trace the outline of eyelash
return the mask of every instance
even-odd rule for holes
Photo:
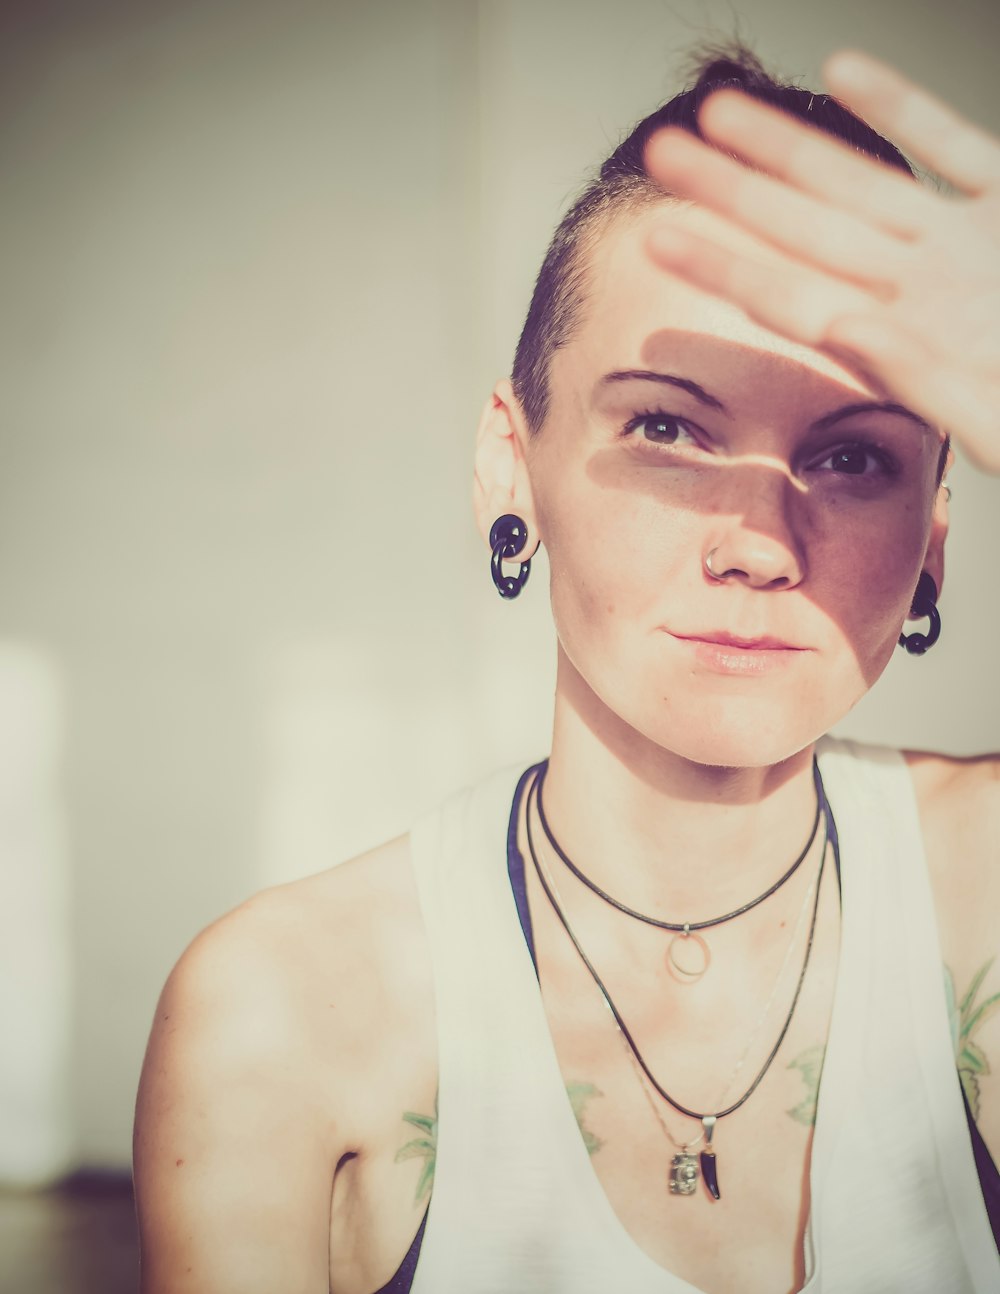
[[[687,419],[659,410],[649,410],[634,415],[623,427],[622,432],[623,437],[630,437],[646,423],[658,423],[671,424],[678,428],[683,428],[691,436],[693,440],[698,441],[698,437],[694,434],[693,425]],[[677,441],[656,441],[645,437],[641,437],[646,443],[654,445],[659,444],[672,447]]]
[[[822,457],[814,458],[806,470],[818,470],[821,464],[837,457],[861,452],[877,465],[877,471],[849,472],[836,472],[830,469],[833,475],[863,479],[898,476],[900,466],[892,455],[874,443],[862,440],[853,440],[834,445],[822,451]],[[697,445],[701,443],[694,424],[682,417],[659,410],[648,410],[635,414],[622,428],[622,436],[629,439],[647,423],[669,424],[676,430],[684,430]],[[670,450],[677,445],[677,440],[659,441],[644,437],[634,437],[652,446],[659,445]]]
[[[877,445],[864,441],[852,441],[842,443],[824,451],[822,457],[813,460],[812,466],[813,470],[819,469],[820,464],[837,457],[859,452],[866,455],[878,465],[878,471],[857,473],[847,472],[836,473],[837,475],[852,476],[862,479],[876,476],[893,477],[899,474],[899,465],[893,456]]]

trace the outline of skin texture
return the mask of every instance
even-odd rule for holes
[[[902,143],[936,163],[971,195],[962,204],[895,188],[881,171],[769,118],[747,130],[723,103],[705,109],[712,131],[788,171],[780,180],[750,175],[712,151],[665,140],[653,145],[656,173],[702,205],[670,203],[615,222],[595,252],[582,327],[553,360],[550,417],[532,437],[507,381],[498,384],[479,424],[474,501],[484,541],[496,516],[515,511],[548,551],[559,656],[546,812],[564,848],[597,883],[640,911],[708,916],[737,906],[772,882],[807,839],[813,813],[812,745],[875,681],[892,652],[921,569],[942,585],[947,501],[935,478],[945,426],[984,464],[1000,464],[1000,401],[996,401],[995,146],[950,120],[893,75],[849,62],[831,69],[835,90]],[[145,1294],[372,1293],[396,1270],[422,1215],[437,1084],[432,984],[405,839],[329,872],[261,895],[199,936],[171,976],[158,1007],[139,1096],[135,1155]],[[601,1003],[530,871],[527,880],[542,991],[557,1057],[599,1181],[626,1231],[653,1259],[708,1293],[772,1294],[801,1287],[815,1084],[837,971],[839,905],[828,867],[820,891],[815,941],[801,999],[781,1052],[752,1100],[725,1122],[725,1197],[670,1201],[664,1181],[670,1142],[691,1139],[691,1125],[651,1105]],[[753,912],[711,932],[712,971],[691,988],[666,974],[661,933],[615,914],[581,887],[563,893],[566,910],[654,1070],[692,1107],[714,1098],[738,1061],[754,1074],[788,1009],[806,935],[800,919],[818,875],[819,843],[786,886]],[[965,761],[910,754],[945,960],[960,999],[997,949],[1000,766],[994,756]],[[1000,1098],[991,1068],[978,1067],[979,1128],[996,1156],[1000,1150]],[[998,1052],[996,1014],[978,1020],[973,1040],[986,1062]],[[978,1001],[998,991],[996,971],[986,971]],[[771,1001],[758,1034],[747,1030]]]

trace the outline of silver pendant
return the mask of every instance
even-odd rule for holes
[[[666,968],[673,978],[680,983],[691,984],[701,979],[708,969],[711,962],[711,953],[706,940],[699,933],[691,931],[689,924],[685,923],[683,929],[674,934],[667,947],[666,958]],[[692,961],[692,949],[694,954]]]
[[[674,1155],[672,1159],[669,1180],[669,1190],[671,1194],[686,1195],[691,1195],[695,1193],[698,1179],[698,1156],[687,1152],[683,1152]]]

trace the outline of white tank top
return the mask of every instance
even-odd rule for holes
[[[979,1186],[952,1050],[938,939],[911,778],[899,753],[826,739],[818,746],[821,771],[838,830],[842,868],[842,933],[837,982],[818,1105],[810,1173],[812,1211],[806,1236],[806,1290],[811,1294],[995,1294],[1000,1290],[1000,1263]],[[439,1040],[439,1117],[433,1194],[411,1294],[700,1294],[694,1286],[658,1266],[627,1234],[599,1184],[568,1100],[508,879],[506,845],[516,774],[508,771],[453,798],[411,833],[414,864],[433,965]]]

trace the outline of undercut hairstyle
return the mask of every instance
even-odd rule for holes
[[[614,219],[671,198],[645,171],[644,152],[653,133],[666,126],[680,127],[701,138],[697,112],[708,95],[724,87],[736,88],[843,141],[859,151],[914,176],[914,172],[900,151],[830,96],[774,80],[751,53],[740,46],[721,55],[717,51],[700,60],[694,71],[694,84],[641,121],[606,160],[597,175],[568,210],[555,231],[536,281],[527,315],[516,350],[512,374],[513,388],[532,434],[540,431],[549,410],[550,370],[554,354],[571,339],[582,318],[587,301],[589,270],[594,247]]]

